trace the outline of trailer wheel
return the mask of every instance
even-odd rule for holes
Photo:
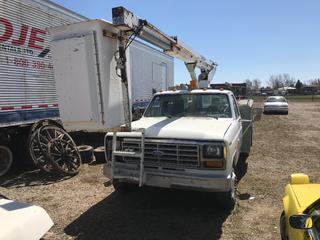
[[[40,128],[37,132],[37,137],[38,145],[42,153],[48,160],[55,170],[65,175],[74,175],[78,173],[80,169],[81,163],[81,157],[76,145],[70,135],[62,129],[58,127],[54,126],[47,125]]]
[[[12,165],[13,161],[13,156],[11,151],[8,147],[4,146],[0,146],[0,176],[2,176],[6,174]]]

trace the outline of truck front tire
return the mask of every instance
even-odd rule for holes
[[[281,240],[288,240],[288,237],[286,231],[286,227],[287,229],[286,224],[285,214],[284,210],[281,214],[280,219],[280,232]]]
[[[113,182],[113,186],[116,192],[123,193],[128,193],[134,191],[137,187],[137,186],[131,183],[123,182],[121,182],[116,180],[114,181]]]
[[[232,178],[231,183],[230,190],[226,192],[221,193],[221,198],[222,204],[224,208],[224,209],[232,211],[234,207],[236,202],[236,194],[235,179],[236,177],[233,169],[232,173],[234,177]]]

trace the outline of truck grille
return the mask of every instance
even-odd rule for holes
[[[187,144],[158,142],[148,141],[146,139],[145,145],[145,149],[144,164],[147,166],[175,167],[194,168],[199,168],[199,146],[192,144]],[[141,145],[139,141],[125,139],[122,143],[122,150],[127,151],[140,151]],[[138,163],[140,159],[128,157],[122,157],[122,161],[129,163]]]

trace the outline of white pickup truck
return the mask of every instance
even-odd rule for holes
[[[192,189],[205,191],[220,192],[224,195],[226,204],[233,206],[235,199],[235,167],[241,152],[249,153],[252,140],[252,126],[251,121],[252,100],[244,101],[242,105],[247,109],[247,120],[243,120],[241,116],[246,114],[241,114],[238,103],[232,92],[226,90],[199,89],[195,90],[180,90],[166,91],[155,94],[141,119],[132,123],[132,130],[143,129],[144,135],[144,149],[141,149],[141,141],[138,132],[117,132],[116,149],[125,152],[143,152],[143,165],[141,170],[141,163],[140,158],[127,156],[112,156],[112,147],[113,133],[107,133],[106,138],[106,153],[108,161],[104,168],[105,175],[112,180],[115,189],[123,189],[132,183],[139,184],[139,177],[144,185],[168,188],[175,188]]]

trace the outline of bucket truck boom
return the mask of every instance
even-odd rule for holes
[[[192,80],[197,80],[196,75],[194,71],[197,66],[203,74],[201,81],[210,81],[216,69],[217,65],[214,61],[207,59],[203,56],[198,53],[184,43],[177,37],[171,37],[157,28],[146,20],[139,18],[129,11],[123,7],[117,7],[112,9],[112,14],[113,24],[118,28],[123,31],[132,35],[133,38],[135,34],[140,38],[162,49],[165,53],[169,55],[177,58],[181,60],[185,63],[190,74]]]
[[[123,7],[117,7],[112,9],[112,16],[113,24],[120,30],[119,37],[119,50],[116,58],[117,62],[117,72],[120,71],[119,76],[121,77],[124,88],[123,87],[124,100],[123,104],[125,109],[124,110],[129,113],[128,88],[126,69],[126,61],[125,50],[135,37],[137,36],[145,41],[154,45],[162,49],[164,53],[177,58],[184,62],[191,77],[196,86],[200,88],[207,88],[215,72],[217,65],[214,61],[207,59],[198,53],[181,41],[176,37],[171,37],[147,21],[138,17],[128,10]],[[196,66],[200,69],[201,73],[197,79],[195,71]],[[130,118],[127,116],[126,124],[130,130]]]

